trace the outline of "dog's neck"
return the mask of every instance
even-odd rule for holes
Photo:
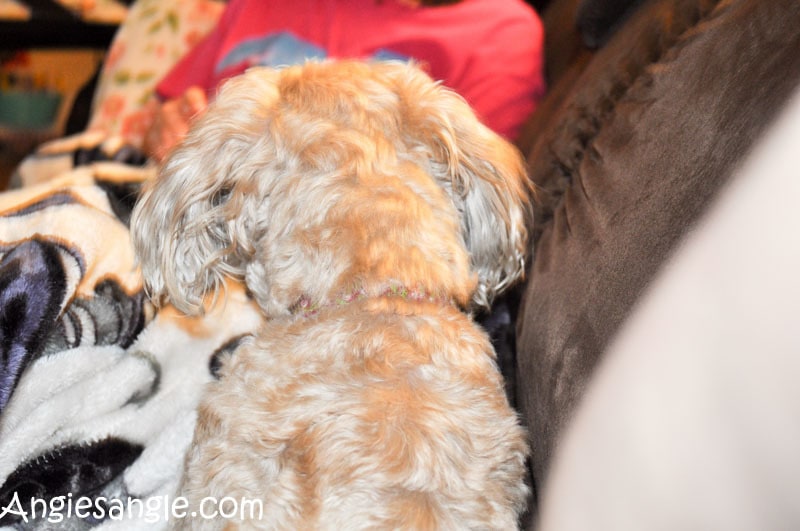
[[[412,302],[424,302],[457,307],[456,302],[451,298],[435,295],[422,288],[410,288],[406,286],[393,284],[371,295],[366,289],[360,288],[342,293],[324,302],[316,303],[309,298],[304,296],[289,309],[293,315],[300,315],[304,317],[314,316],[327,309],[342,307],[352,303],[374,297],[379,298],[387,297],[400,299]]]

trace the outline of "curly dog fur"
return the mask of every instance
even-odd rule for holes
[[[225,364],[220,380],[211,384],[201,406],[194,440],[188,455],[181,492],[195,509],[205,496],[262,499],[263,519],[182,523],[219,529],[226,524],[265,529],[514,529],[529,492],[524,481],[527,447],[523,430],[506,399],[490,341],[467,312],[484,306],[523,274],[531,190],[517,149],[482,125],[462,98],[436,83],[413,64],[330,61],[280,69],[254,69],[226,83],[206,114],[197,120],[185,141],[172,153],[137,205],[132,221],[134,242],[150,295],[190,314],[202,311],[205,294],[217,294],[229,278],[242,280],[263,312],[265,321],[257,336],[244,342]]]

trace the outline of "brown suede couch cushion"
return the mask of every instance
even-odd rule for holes
[[[560,434],[605,348],[665,259],[695,222],[800,81],[800,3],[796,0],[649,0],[639,7],[603,48],[566,69],[551,88],[551,94],[529,124],[520,144],[527,153],[532,178],[541,190],[536,222],[534,259],[521,301],[517,323],[517,401],[530,430],[534,484],[541,486]]]
[[[581,0],[576,12],[576,25],[585,45],[592,49],[602,46],[615,31],[617,26],[621,25],[627,18],[626,14],[633,11],[645,0]]]

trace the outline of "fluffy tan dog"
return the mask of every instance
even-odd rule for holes
[[[165,163],[159,177],[145,192],[133,216],[133,237],[150,293],[189,313],[201,310],[204,293],[218,291],[227,277],[242,279],[265,315],[265,324],[256,337],[244,343],[226,363],[220,380],[210,387],[201,406],[194,441],[188,456],[182,490],[196,511],[204,497],[262,499],[262,519],[227,521],[251,529],[513,529],[525,504],[525,435],[506,399],[490,341],[463,310],[488,305],[495,294],[522,276],[530,193],[517,150],[479,123],[466,103],[412,65],[347,61],[313,63],[281,70],[255,69],[226,83],[215,102]],[[227,522],[187,520],[178,525],[218,528]]]

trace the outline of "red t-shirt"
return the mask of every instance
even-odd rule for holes
[[[472,105],[481,119],[491,128],[510,139],[516,138],[520,127],[544,93],[543,55],[544,35],[541,21],[531,7],[520,0],[467,0],[451,5],[415,8],[396,0],[231,0],[215,29],[173,68],[157,87],[158,96],[167,99],[179,96],[192,85],[203,87],[211,94],[221,81],[255,65],[280,66],[299,63],[308,57],[415,59],[436,79],[458,92]]]

